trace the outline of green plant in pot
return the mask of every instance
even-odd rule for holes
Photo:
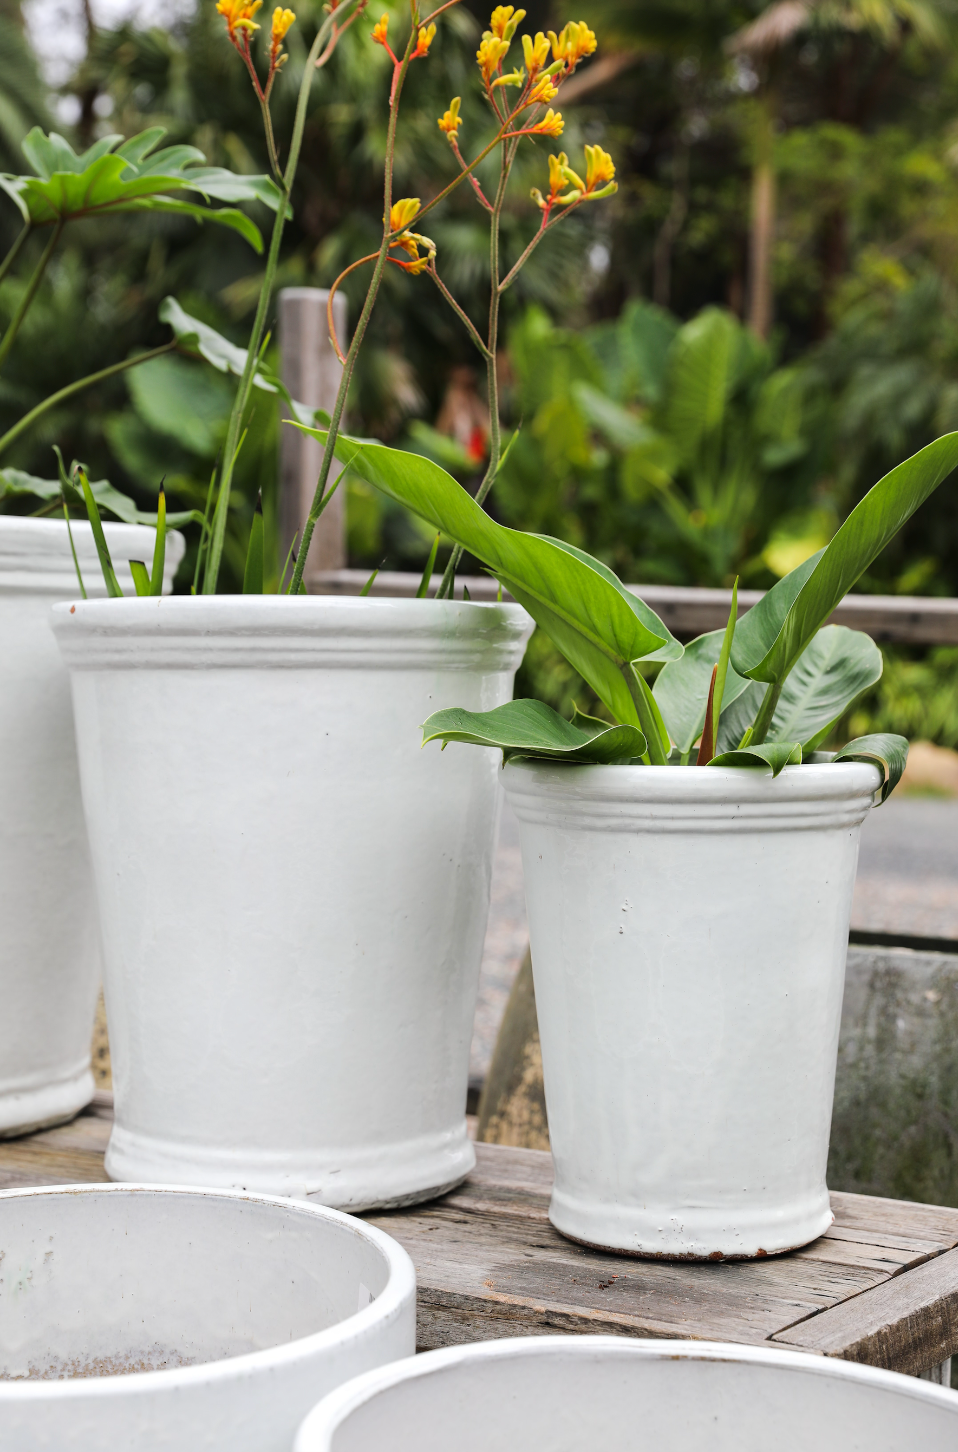
[[[497,430],[496,322],[499,299],[516,273],[498,269],[497,229],[517,150],[529,137],[554,137],[563,125],[550,100],[596,44],[589,28],[574,22],[555,37],[514,35],[524,16],[507,6],[495,10],[477,56],[479,82],[490,109],[490,131],[468,161],[461,155],[456,101],[439,121],[450,140],[451,181],[428,203],[392,196],[393,162],[404,83],[411,65],[435,64],[438,12],[379,19],[368,36],[370,94],[388,115],[381,248],[354,263],[372,274],[363,310],[352,331],[312,507],[279,592],[263,594],[262,538],[253,522],[243,595],[218,593],[225,520],[251,387],[282,388],[262,361],[279,245],[316,63],[361,6],[335,5],[312,43],[289,147],[271,129],[268,100],[292,14],[277,6],[268,35],[257,32],[258,4],[219,0],[227,32],[261,98],[279,196],[257,316],[246,349],[233,349],[172,300],[163,305],[179,346],[239,375],[237,396],[206,513],[205,543],[191,594],[165,599],[153,594],[156,568],[137,570],[142,596],[58,606],[53,629],[73,677],[77,739],[106,946],[104,979],[111,1043],[117,1064],[115,1124],[106,1166],[115,1178],[238,1185],[302,1195],[352,1210],[428,1198],[459,1181],[475,1163],[465,1121],[469,1047],[488,904],[498,795],[495,758],[455,745],[444,757],[419,751],[417,728],[429,711],[461,704],[474,711],[507,703],[532,621],[519,604],[453,599],[455,553],[440,597],[409,600],[307,596],[304,573],[311,534],[352,455],[352,442],[337,439],[355,359],[387,266],[407,272],[411,286],[446,289],[420,220],[454,187],[468,185],[489,216],[492,309],[485,335],[453,305],[487,363],[493,412],[486,494],[504,455]],[[594,147],[580,175],[556,157],[527,252],[566,216],[611,190],[611,159]],[[144,784],[143,741],[163,741],[163,777]],[[496,153],[497,189],[487,196],[476,170]],[[94,490],[76,469],[63,485],[80,489],[96,521]],[[529,59],[529,71],[502,65],[513,41]],[[104,551],[104,577],[118,575]]]

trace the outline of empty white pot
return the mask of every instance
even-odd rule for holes
[[[70,1117],[91,1100],[90,1045],[100,969],[96,910],[79,786],[68,675],[48,626],[52,603],[77,595],[77,579],[65,522],[0,515],[0,947],[0,1136],[19,1133]],[[120,581],[134,590],[126,563],[131,557],[151,561],[156,533],[147,527],[118,524],[104,526]],[[86,588],[91,595],[105,593],[89,524],[80,521],[71,527]],[[171,533],[167,545],[165,586],[168,590],[185,545],[181,535]]]
[[[0,1447],[12,1452],[289,1452],[298,1423],[320,1396],[359,1373],[413,1353],[415,1344],[415,1274],[407,1253],[385,1234],[339,1212],[285,1200],[210,1191],[133,1186],[87,1185],[0,1193]]]
[[[632,1340],[611,1336],[541,1337],[490,1341],[433,1351],[364,1375],[329,1395],[306,1419],[295,1442],[295,1452],[481,1452],[502,1448],[517,1452],[718,1452],[902,1452],[951,1452],[958,1443],[958,1394],[913,1378],[823,1357],[719,1343]]]
[[[825,1179],[850,912],[861,824],[879,784],[878,768],[860,762],[787,767],[776,780],[766,770],[643,766],[555,767],[516,762],[504,767],[502,781],[519,821],[550,1138],[557,1171],[549,1218],[562,1233],[589,1244],[636,1254],[699,1258],[756,1257],[806,1244],[832,1222]]]
[[[103,928],[106,998],[117,1118],[106,1161],[111,1178],[219,1185],[314,1197],[343,1210],[424,1199],[458,1182],[475,1164],[465,1122],[469,1048],[487,911],[498,802],[497,753],[456,745],[443,754],[420,750],[420,725],[434,709],[457,703],[481,711],[506,701],[531,623],[519,606],[420,600],[227,596],[82,603],[56,611],[55,631],[72,676],[81,776]]]

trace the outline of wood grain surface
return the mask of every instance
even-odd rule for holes
[[[477,1143],[477,1168],[457,1190],[430,1204],[366,1216],[405,1246],[416,1265],[418,1285],[418,1341],[421,1349],[513,1335],[598,1332],[647,1337],[713,1339],[767,1345],[860,1361],[913,1374],[941,1363],[958,1350],[958,1209],[833,1192],[834,1226],[804,1250],[753,1262],[705,1264],[643,1260],[593,1251],[560,1237],[547,1220],[553,1172],[549,1153]],[[112,1095],[100,1092],[90,1107],[71,1123],[0,1143],[0,1189],[106,1180],[103,1159],[112,1121]]]

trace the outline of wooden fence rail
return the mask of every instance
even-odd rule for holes
[[[864,631],[878,641],[923,645],[958,644],[958,599],[850,594],[839,604],[831,621]],[[636,584],[628,587],[657,613],[675,636],[685,641],[705,632],[725,627],[731,603],[731,591],[722,589]],[[358,595],[370,575],[367,570],[315,570],[307,580],[311,593]],[[383,571],[377,576],[370,594],[381,597],[413,597],[420,582],[419,574]],[[488,576],[460,578],[457,582],[458,596],[464,583],[475,601],[495,600],[499,585]],[[739,615],[761,599],[762,591],[740,590],[738,597]],[[440,575],[433,576],[431,591],[438,587]]]

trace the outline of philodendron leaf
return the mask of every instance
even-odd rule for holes
[[[4,175],[2,189],[15,200],[23,215],[38,227],[91,215],[101,216],[130,210],[167,210],[190,215],[200,221],[213,221],[239,231],[257,251],[263,251],[260,230],[236,208],[213,209],[173,199],[169,194],[186,190],[230,202],[259,200],[275,211],[282,201],[280,191],[268,176],[240,176],[220,168],[206,167],[204,154],[191,146],[173,146],[156,153],[154,149],[165,133],[162,127],[154,127],[126,141],[118,134],[104,137],[79,156],[56,132],[48,136],[35,127],[23,141],[23,152],[37,175]]]
[[[772,776],[776,777],[786,765],[799,765],[802,761],[802,748],[799,743],[787,742],[783,743],[767,743],[726,752],[714,758],[708,765],[714,767],[771,767]]]
[[[645,755],[647,746],[644,735],[632,725],[614,726],[578,714],[576,724],[568,722],[544,702],[521,698],[484,713],[474,713],[458,708],[445,709],[431,715],[423,726],[423,745],[433,740],[456,741],[501,749],[505,761],[516,755],[582,764],[603,764],[627,762]]]
[[[825,739],[837,720],[858,695],[881,677],[883,666],[882,653],[867,634],[832,624],[820,629],[806,648],[787,677],[767,736],[770,741],[801,741],[806,752],[812,751]]]
[[[681,658],[665,665],[656,680],[653,691],[672,739],[682,754],[687,753],[702,731],[712,670],[718,663],[725,634],[725,630],[717,630],[698,637],[687,645]],[[720,725],[730,707],[750,685],[749,681],[738,675],[730,665],[726,675]],[[736,737],[736,744],[744,730],[744,725]]]
[[[340,436],[336,446],[337,458],[359,476],[405,506],[480,559],[527,610],[606,705],[616,720],[637,726],[647,738],[652,761],[664,762],[668,754],[667,735],[651,691],[630,663],[659,656],[663,650],[680,654],[681,648],[655,614],[628,594],[603,566],[565,545],[498,525],[448,473],[424,457]],[[325,444],[325,430],[302,429]]]
[[[834,756],[833,761],[862,761],[877,765],[885,773],[879,801],[883,803],[899,781],[905,768],[908,752],[908,743],[906,739],[895,734],[875,733],[853,739]]]
[[[160,305],[158,312],[159,319],[171,326],[180,350],[203,358],[221,372],[241,376],[246,364],[247,350],[231,343],[213,328],[188,314],[173,297],[167,296]],[[279,391],[276,381],[261,364],[254,373],[253,384],[264,391],[274,393]]]
[[[0,506],[6,497],[32,496],[45,501],[59,500],[63,494],[71,506],[84,507],[83,495],[71,484],[61,485],[61,481],[43,479],[19,470],[8,468],[0,471]],[[125,523],[157,526],[157,512],[141,511],[132,499],[115,489],[108,480],[99,480],[88,485],[99,510],[105,509]],[[166,526],[175,528],[194,522],[202,524],[203,514],[195,509],[167,514]]]
[[[917,509],[958,464],[958,431],[934,441],[881,479],[855,507],[828,546],[782,579],[738,622],[732,649],[732,662],[738,674],[776,685],[782,683],[812,638],[879,553]]]

